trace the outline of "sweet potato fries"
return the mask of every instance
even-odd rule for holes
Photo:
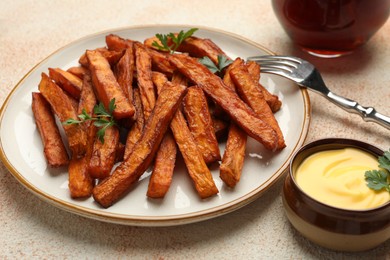
[[[49,74],[42,73],[39,91],[32,93],[32,109],[43,144],[45,157],[50,167],[68,167],[70,197],[77,198],[93,196],[94,200],[103,207],[109,207],[128,193],[131,188],[150,166],[152,170],[146,195],[150,198],[163,198],[167,193],[175,176],[175,167],[177,160],[183,160],[194,188],[201,199],[212,197],[219,192],[210,168],[220,165],[220,177],[227,187],[234,188],[239,182],[245,160],[247,136],[252,137],[271,153],[282,149],[286,146],[282,132],[274,115],[283,105],[277,96],[269,92],[259,83],[260,73],[258,65],[238,58],[231,60],[218,45],[211,40],[192,36],[193,30],[189,33],[183,32],[152,36],[143,42],[123,38],[118,35],[110,34],[105,37],[105,46],[80,53],[79,65],[68,68],[48,68]],[[208,58],[209,63],[207,68],[199,58]],[[218,67],[217,71],[210,70],[210,63]],[[225,150],[221,150],[220,142],[226,142]],[[225,64],[219,64],[222,59]]]

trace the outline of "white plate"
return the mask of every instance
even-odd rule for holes
[[[307,134],[310,118],[310,104],[307,92],[286,80],[268,75],[262,75],[261,82],[273,92],[279,96],[283,103],[282,109],[275,114],[284,134],[287,146],[284,150],[278,153],[271,153],[264,150],[261,145],[252,139],[248,140],[248,146],[241,180],[234,189],[226,188],[219,177],[218,166],[211,170],[220,193],[216,196],[205,200],[199,199],[186,172],[185,166],[179,161],[176,168],[171,188],[164,199],[154,200],[146,198],[149,172],[145,173],[142,178],[123,199],[106,210],[101,207],[90,198],[83,200],[74,200],[70,198],[67,183],[67,169],[54,170],[47,168],[38,131],[35,125],[31,108],[31,93],[37,90],[41,72],[47,72],[48,67],[58,67],[66,69],[77,64],[78,58],[87,49],[93,49],[105,45],[105,36],[112,32],[122,37],[141,41],[158,33],[165,33],[189,30],[189,26],[163,26],[147,26],[126,28],[97,34],[83,38],[66,46],[55,52],[32,69],[18,84],[10,94],[2,107],[0,121],[0,134],[1,158],[5,165],[18,181],[37,196],[62,209],[87,217],[104,221],[130,225],[153,226],[179,225],[213,218],[237,209],[251,202],[257,198],[282,176],[288,165],[290,157],[302,144]],[[213,39],[231,58],[240,57],[245,58],[251,56],[271,53],[267,49],[242,37],[218,30],[200,27],[195,36]],[[220,145],[223,153],[224,146]]]

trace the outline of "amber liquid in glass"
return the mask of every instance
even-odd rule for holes
[[[371,37],[386,21],[389,15],[390,9],[390,0],[273,0],[273,7],[276,15],[284,29],[293,41],[307,51],[318,56],[339,56],[343,54],[352,52],[353,50],[367,42]]]

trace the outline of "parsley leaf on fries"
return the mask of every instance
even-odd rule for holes
[[[207,67],[212,73],[221,72],[226,67],[230,65],[233,61],[229,59],[224,55],[218,55],[218,65],[215,65],[212,60],[208,57],[206,56],[200,59],[199,58],[200,63],[201,63]]]
[[[63,123],[64,125],[79,124],[89,120],[94,121],[94,125],[99,128],[97,135],[99,139],[103,144],[104,142],[104,137],[106,129],[109,127],[116,125],[116,123],[113,116],[112,115],[115,108],[116,107],[115,102],[115,98],[110,101],[109,106],[109,111],[107,111],[102,103],[100,103],[94,107],[94,111],[95,117],[91,117],[86,111],[87,110],[83,109],[81,114],[77,115],[80,120],[72,119],[73,118],[68,119],[64,122]]]
[[[151,45],[162,51],[167,51],[171,53],[174,53],[178,48],[184,40],[192,36],[198,29],[199,28],[193,28],[185,32],[182,29],[177,35],[177,37],[174,33],[164,34],[156,34],[155,36],[159,39],[161,43],[159,43],[155,40]],[[172,43],[173,44],[169,44],[169,39],[171,39]]]

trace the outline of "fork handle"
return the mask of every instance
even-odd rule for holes
[[[335,94],[333,92],[329,92],[326,96],[327,98],[335,104],[347,111],[353,113],[358,114],[362,117],[364,121],[370,122],[374,122],[388,129],[390,129],[390,117],[389,117],[377,112],[374,107],[365,107],[354,101]]]

